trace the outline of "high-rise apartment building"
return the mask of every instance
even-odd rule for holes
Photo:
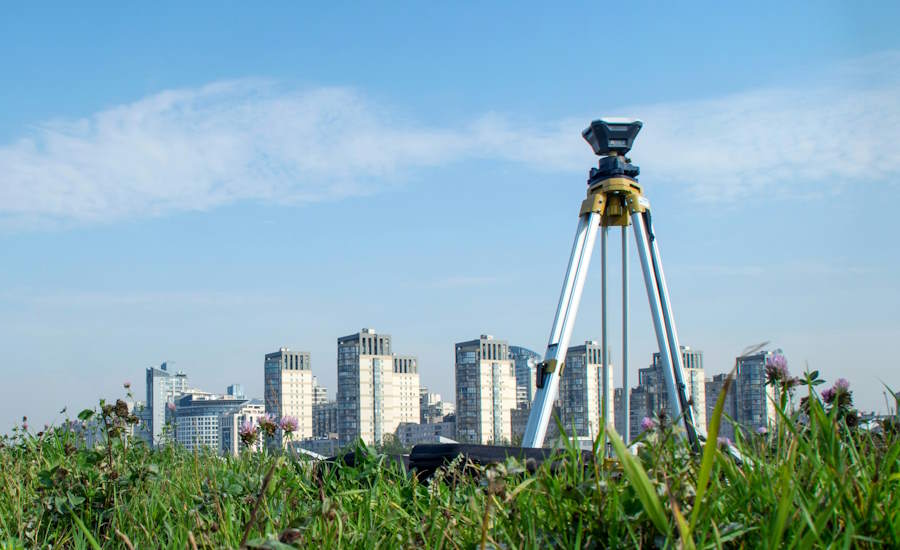
[[[522,408],[530,408],[535,393],[536,373],[536,366],[542,360],[540,354],[529,349],[519,346],[509,346],[509,350],[510,356],[514,363],[516,382],[516,393],[517,407]]]
[[[507,442],[512,440],[511,421],[511,410],[516,408],[516,380],[513,362],[510,356],[507,342],[482,334],[478,339],[455,344],[456,411],[457,437],[460,441],[483,444]]]
[[[650,368],[639,369],[639,385],[631,390],[629,427],[631,439],[637,437],[641,431],[641,422],[644,417],[655,418],[661,411],[665,411],[670,422],[674,420],[674,411],[669,410],[668,397],[660,354],[655,352]],[[687,397],[691,402],[696,425],[706,428],[706,387],[702,356],[702,352],[686,346],[681,347]]]
[[[560,382],[558,398],[561,424],[566,433],[572,436],[596,438],[602,421],[602,348],[597,341],[586,341],[584,345],[570,347],[567,352],[564,369]],[[608,423],[614,422],[614,401],[613,368],[610,364],[607,373]]]
[[[719,429],[719,436],[734,438],[734,425],[728,418],[747,431],[753,432],[761,428],[769,429],[776,423],[775,396],[774,388],[766,384],[766,362],[771,356],[784,354],[781,350],[763,351],[736,359],[736,373],[724,402],[723,419]],[[706,400],[707,419],[711,418],[717,401],[725,385],[728,374],[719,374],[706,381]]]
[[[274,416],[278,419],[285,416],[292,416],[298,418],[298,427],[296,432],[292,434],[292,439],[297,440],[311,437],[313,432],[313,380],[310,353],[300,351],[292,351],[286,347],[275,352],[266,354],[264,362],[264,394],[265,412]],[[275,438],[278,444],[285,445],[280,430]]]
[[[166,419],[167,403],[173,402],[187,391],[187,375],[182,372],[175,372],[169,371],[167,362],[163,362],[159,368],[151,367],[146,369],[146,392],[147,396],[146,403],[149,410],[149,423],[147,431],[154,446],[163,442]]]
[[[625,419],[626,415],[625,408],[625,388],[614,388],[613,410],[615,411],[614,416],[614,425],[615,429],[622,437],[626,437],[629,434],[625,434]]]
[[[692,408],[696,425],[706,428],[706,409],[705,372],[703,364],[703,351],[693,349],[687,346],[681,346],[683,364],[684,368],[684,381],[688,396],[692,403]],[[662,369],[659,353],[653,353],[653,366]]]
[[[601,360],[601,347],[595,342],[588,341],[584,345],[570,347],[567,352],[564,369],[559,384],[558,399],[559,407],[559,418],[562,428],[567,435],[576,437],[583,436],[594,437],[597,432],[600,421],[600,385],[599,364]]]
[[[397,389],[398,396],[397,411],[398,409],[397,426],[402,422],[413,423],[418,423],[421,417],[420,402],[420,379],[418,369],[418,361],[416,357],[411,355],[393,355],[393,371],[391,375],[393,382]],[[392,424],[393,428],[384,433],[396,433],[396,426]]]
[[[385,435],[393,435],[401,422],[419,422],[419,379],[417,359],[411,356],[393,356],[390,335],[377,333],[374,329],[365,328],[357,333],[337,339],[338,415],[338,431],[341,444],[348,444],[360,437],[366,444],[383,443]]]
[[[734,427],[731,420],[736,421],[738,420],[735,395],[736,391],[734,380],[726,396],[723,409],[723,417],[719,429],[719,436],[734,439]],[[711,419],[718,399],[724,388],[728,373],[718,374],[707,380],[705,384],[706,396],[707,421]]]
[[[629,423],[629,441],[633,440],[642,432],[641,423],[643,418],[655,418],[659,412],[668,410],[666,401],[667,395],[663,382],[660,378],[661,370],[652,366],[638,370],[638,385],[630,390]]]
[[[774,399],[775,395],[773,387],[766,384],[766,363],[768,358],[777,354],[783,354],[779,349],[774,351],[763,351],[737,359],[737,371],[735,387],[735,406],[738,423],[747,430],[754,431],[760,428],[770,428],[776,423],[776,416]]]

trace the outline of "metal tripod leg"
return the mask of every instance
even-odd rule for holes
[[[561,370],[564,363],[572,332],[597,233],[602,215],[592,212],[580,216],[563,286],[544,358],[544,364],[550,365],[549,373],[538,372],[538,384],[522,443],[523,447],[541,447],[543,443],[552,412],[553,403],[557,396]]]
[[[600,413],[601,421],[604,426],[609,422],[608,383],[608,378],[609,360],[607,330],[608,325],[607,312],[607,247],[608,227],[604,226],[600,228],[601,236],[601,347],[600,392]]]
[[[636,212],[631,215],[638,252],[641,263],[663,369],[663,377],[668,396],[668,407],[684,430],[691,444],[697,446],[698,442],[696,427],[685,391],[682,360],[667,290],[658,251],[653,235],[649,211]]]
[[[651,237],[650,242],[650,248],[659,283],[661,305],[664,312],[672,357],[673,372],[675,385],[679,389],[678,396],[681,403],[681,410],[688,427],[688,436],[692,444],[696,444],[696,433],[701,433],[705,435],[705,426],[698,426],[696,421],[694,412],[687,394],[683,357],[674,320],[665,276],[656,240],[654,236],[650,214],[645,215],[648,233]]]
[[[620,435],[624,438],[625,443],[630,443],[630,421],[629,417],[630,411],[628,383],[628,314],[629,302],[628,287],[629,283],[628,278],[628,242],[627,227],[623,226],[621,231],[622,249],[622,386],[623,390],[622,395],[622,405],[621,410],[624,416],[624,433]]]

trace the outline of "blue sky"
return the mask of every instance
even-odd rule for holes
[[[595,116],[629,114],[646,122],[632,153],[651,201],[682,343],[704,350],[708,374],[726,371],[742,348],[766,339],[783,348],[794,371],[818,367],[826,378],[849,377],[863,409],[884,409],[881,380],[900,388],[894,343],[900,336],[898,224],[891,207],[900,197],[900,45],[897,4],[758,3],[751,10],[728,5],[557,6],[522,3],[490,5],[342,4],[317,9],[285,3],[257,6],[161,3],[132,10],[116,4],[7,6],[0,20],[0,303],[1,430],[25,413],[39,426],[64,405],[75,409],[116,394],[127,379],[143,394],[143,368],[170,359],[198,386],[215,392],[236,381],[256,395],[262,391],[262,355],[282,345],[312,351],[313,371],[335,395],[335,339],[367,325],[393,335],[395,351],[419,355],[423,383],[452,399],[452,343],[488,332],[543,352],[592,156],[578,133]],[[649,362],[654,343],[633,259],[631,372]],[[574,341],[599,337],[599,270],[589,281]],[[614,358],[620,350],[618,324],[610,328]]]

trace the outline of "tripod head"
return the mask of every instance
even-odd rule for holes
[[[620,118],[606,118],[592,121],[589,127],[582,132],[582,136],[591,146],[595,154],[601,157],[598,168],[591,168],[588,185],[616,176],[624,176],[635,180],[639,173],[639,167],[633,164],[624,155],[629,152],[637,135],[641,129],[643,124],[641,120]]]

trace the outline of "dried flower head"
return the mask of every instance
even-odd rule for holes
[[[171,412],[175,412],[176,408],[176,406],[174,402],[168,402],[167,405],[168,410]]]
[[[821,396],[824,402],[830,405],[834,400],[836,393],[833,387],[832,388],[828,388],[821,392]]]
[[[259,427],[266,435],[270,437],[274,435],[278,427],[274,415],[268,413],[258,419]]]
[[[642,431],[647,431],[652,430],[655,424],[653,420],[651,418],[647,417],[643,417],[640,424]]]
[[[845,392],[849,390],[849,386],[850,384],[848,380],[844,378],[839,378],[834,382],[833,388],[837,391],[841,391]]]

